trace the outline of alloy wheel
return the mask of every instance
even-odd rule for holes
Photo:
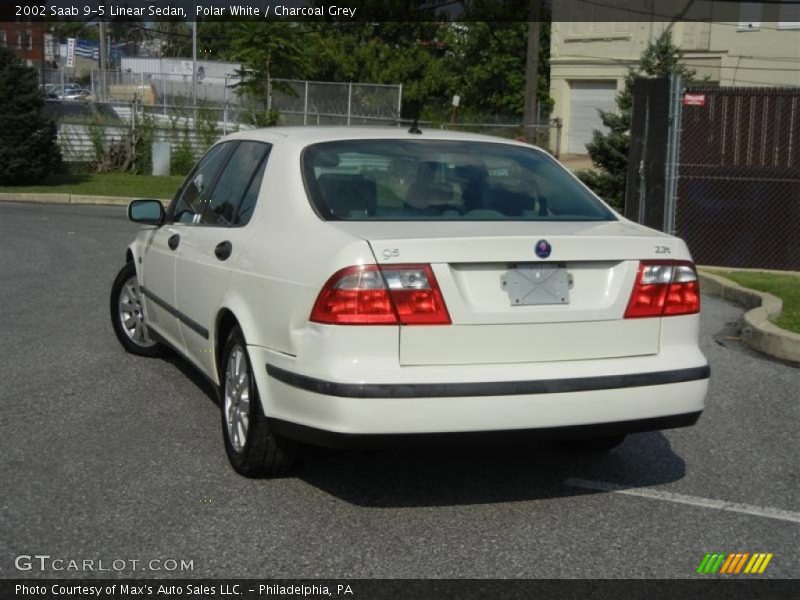
[[[155,346],[156,342],[150,337],[145,321],[137,277],[133,275],[123,285],[120,292],[118,304],[119,318],[123,329],[131,341],[137,345],[145,348]]]
[[[237,344],[231,351],[228,360],[225,378],[224,406],[228,437],[233,448],[237,452],[242,452],[246,441],[250,416],[250,384],[248,367],[244,349]]]

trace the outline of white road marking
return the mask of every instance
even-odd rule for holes
[[[660,500],[706,508],[709,508],[762,517],[787,521],[800,524],[800,513],[781,509],[751,505],[673,493],[645,488],[633,488],[607,482],[574,478],[568,478],[563,483],[568,486],[612,492]]]

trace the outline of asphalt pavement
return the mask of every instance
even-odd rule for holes
[[[218,409],[209,386],[180,358],[148,359],[126,355],[113,335],[108,314],[108,291],[135,230],[122,208],[0,203],[0,491],[0,577],[110,576],[117,572],[17,570],[14,557],[41,554],[64,560],[142,561],[117,573],[129,577],[471,577],[692,577],[706,552],[769,552],[775,555],[762,577],[796,577],[800,566],[800,369],[751,352],[738,343],[735,323],[742,309],[715,298],[703,297],[701,345],[713,368],[707,408],[696,427],[630,436],[623,445],[606,457],[590,458],[551,447],[360,452],[312,452],[296,476],[277,480],[248,480],[237,475],[226,463]],[[192,561],[191,571],[154,571],[142,566],[152,559]]]

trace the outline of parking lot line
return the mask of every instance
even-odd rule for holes
[[[678,503],[768,518],[800,523],[800,513],[769,507],[764,507],[680,494],[643,488],[628,487],[614,483],[576,478],[569,478],[562,483],[568,486],[596,490],[605,491]]]

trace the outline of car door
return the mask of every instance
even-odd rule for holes
[[[217,313],[225,293],[231,272],[235,269],[246,240],[252,233],[252,228],[246,227],[254,210],[271,146],[265,143],[252,141],[237,142],[204,204],[202,215],[196,224],[186,227],[176,265],[176,289],[178,309],[182,315],[180,326],[187,357],[213,378],[215,373],[212,339]]]
[[[175,287],[176,258],[181,251],[182,239],[187,224],[199,219],[203,198],[228,153],[220,146],[215,146],[201,159],[176,195],[167,212],[167,222],[162,226],[153,230],[145,245],[141,259],[141,287],[143,295],[148,324],[170,344],[180,351],[184,351],[184,342],[180,332]]]
[[[171,225],[166,224],[161,227],[154,229],[148,238],[141,257],[140,280],[140,287],[144,301],[144,306],[148,327],[165,339],[168,343],[177,348],[181,348],[183,344],[178,327],[175,311],[175,242],[177,233]]]

